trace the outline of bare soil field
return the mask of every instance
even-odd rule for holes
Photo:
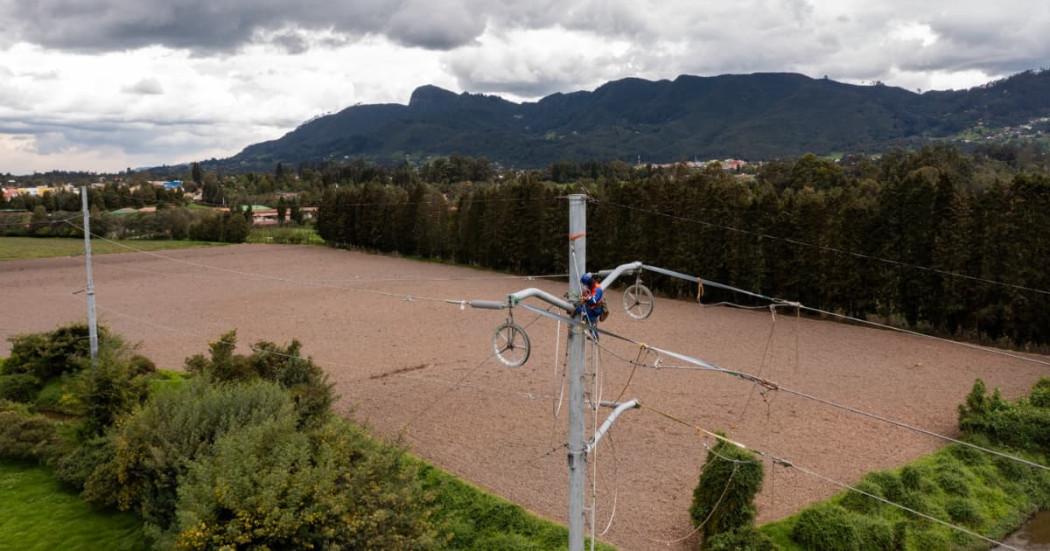
[[[563,522],[567,506],[565,454],[557,445],[565,440],[566,411],[555,416],[565,335],[555,356],[556,323],[544,317],[529,325],[533,358],[521,369],[506,369],[490,356],[490,335],[506,314],[434,302],[401,299],[362,292],[356,288],[452,299],[497,299],[524,287],[536,286],[561,295],[565,282],[504,279],[491,272],[318,247],[261,245],[158,252],[181,262],[138,253],[106,255],[94,261],[99,313],[104,323],[142,345],[142,351],[164,368],[180,368],[185,357],[206,351],[207,342],[236,327],[242,345],[259,340],[287,341],[294,336],[328,372],[341,397],[341,408],[383,437],[402,440],[421,457],[548,518]],[[955,433],[956,409],[978,376],[1015,398],[1050,368],[931,340],[779,313],[774,324],[768,312],[699,306],[692,302],[658,299],[651,319],[634,322],[619,309],[620,294],[611,292],[612,315],[603,327],[647,343],[699,357],[732,369],[758,373],[768,340],[771,360],[766,360],[764,375],[785,385],[943,433]],[[896,466],[936,449],[941,441],[787,395],[753,393],[748,383],[717,373],[669,369],[638,369],[624,395],[693,423],[844,481],[853,482],[870,470]],[[689,548],[695,537],[668,546],[659,541],[680,539],[691,531],[687,511],[706,451],[697,432],[644,409],[625,413],[597,453],[598,531],[616,514],[604,540],[626,549]],[[10,349],[6,338],[19,333],[47,330],[85,314],[83,258],[0,262],[0,357]],[[758,500],[761,522],[777,519],[836,492],[837,488],[788,468],[767,466],[766,482]],[[603,352],[599,365],[602,397],[614,399],[627,382],[632,367]],[[604,337],[601,343],[620,356],[635,358],[636,348]],[[522,324],[533,322],[534,314],[520,310],[515,317]],[[392,278],[427,278],[433,281],[375,281]]]

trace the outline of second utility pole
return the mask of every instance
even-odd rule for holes
[[[88,203],[88,188],[85,184],[81,189],[85,259],[87,281],[86,286],[90,354],[92,365],[97,366],[98,348],[98,338],[93,275],[92,266],[91,236],[90,227],[90,215]]]
[[[569,551],[584,551],[585,518],[584,503],[586,481],[587,455],[584,436],[585,418],[584,390],[585,356],[584,314],[582,310],[572,317],[577,323],[569,324],[568,345],[569,411],[568,442],[569,492]],[[569,264],[570,302],[580,301],[582,294],[581,277],[586,270],[586,206],[587,196],[582,194],[569,195]]]

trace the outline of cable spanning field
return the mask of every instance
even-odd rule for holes
[[[108,255],[94,260],[99,313],[104,322],[135,341],[162,367],[173,368],[230,328],[237,328],[242,343],[297,338],[330,374],[352,415],[392,439],[400,435],[423,457],[558,522],[565,518],[565,411],[556,419],[564,355],[563,326],[524,310],[516,314],[532,340],[532,357],[522,369],[505,369],[492,356],[490,335],[505,313],[461,308],[444,300],[499,299],[524,286],[535,286],[560,296],[566,284],[555,280],[523,281],[489,272],[322,248],[247,245],[218,249]],[[643,549],[690,534],[687,510],[705,453],[705,438],[689,425],[728,432],[728,436],[842,482],[855,482],[866,471],[895,466],[937,448],[941,440],[783,392],[759,392],[752,383],[706,370],[632,368],[631,360],[645,361],[636,346],[603,337],[599,379],[603,396],[614,399],[630,381],[622,399],[639,398],[644,408],[625,414],[611,431],[610,445],[597,452],[598,530],[606,526],[616,494],[616,515],[604,539],[628,549]],[[1013,397],[1022,393],[1041,375],[1050,375],[1048,366],[914,336],[803,318],[781,309],[774,321],[768,311],[699,306],[689,302],[658,299],[652,318],[636,323],[617,309],[602,327],[644,343],[711,361],[724,368],[759,375],[794,390],[943,434],[953,435],[956,409],[977,376]],[[47,329],[84,315],[82,259],[0,262],[1,336]],[[761,522],[780,518],[840,488],[792,468],[767,466],[767,479],[759,502]],[[621,297],[614,288],[609,303],[618,306]]]

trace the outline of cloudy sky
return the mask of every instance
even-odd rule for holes
[[[414,87],[430,83],[456,91],[495,93],[521,102],[553,92],[593,88],[608,80],[629,76],[659,79],[685,74],[711,75],[763,71],[790,71],[858,83],[877,80],[910,89],[966,88],[1026,69],[1050,66],[1050,1],[755,0],[722,1],[572,0],[523,2],[511,0],[172,0],[0,0],[0,172],[24,173],[54,169],[112,170],[233,155],[249,143],[276,138],[305,120],[358,103],[406,102]]]

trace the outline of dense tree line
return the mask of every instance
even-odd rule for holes
[[[89,188],[89,205],[104,210],[114,210],[122,208],[139,208],[147,206],[179,206],[187,203],[182,190],[168,190],[147,184],[133,186],[112,182],[101,188]],[[47,212],[68,211],[76,211],[81,209],[80,189],[68,191],[47,192],[40,196],[16,195],[6,202],[0,197],[0,209],[32,211],[38,207],[43,207]]]
[[[124,215],[115,215],[101,210],[96,206],[92,206],[89,215],[92,234],[115,239],[191,239],[205,241],[240,243],[246,241],[252,227],[250,212],[206,210],[181,207],[160,207],[154,212],[142,212]],[[0,213],[0,236],[25,237],[83,237],[81,213],[77,211],[60,211],[49,213],[39,204],[31,214],[20,212]]]
[[[322,198],[317,225],[321,236],[331,244],[438,258],[515,272],[546,273],[565,271],[566,204],[557,198],[573,191],[587,192],[594,200],[588,212],[588,266],[601,269],[637,259],[817,307],[943,333],[1035,344],[1050,343],[1050,296],[1023,288],[1050,290],[1050,173],[994,170],[950,148],[936,147],[914,152],[891,152],[876,160],[857,158],[838,163],[811,156],[765,165],[756,176],[730,174],[718,169],[632,170],[625,178],[601,177],[564,185],[546,181],[537,173],[526,173],[497,183],[449,188],[415,181],[403,186],[381,181],[329,187]],[[673,281],[652,282],[669,293],[693,293]]]

